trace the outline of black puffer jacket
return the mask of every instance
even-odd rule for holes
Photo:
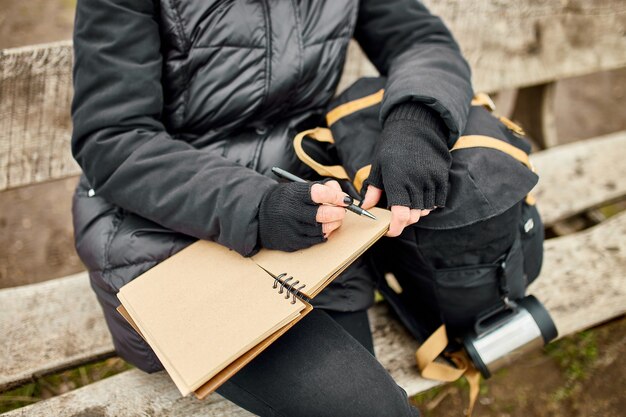
[[[195,0],[78,0],[74,41],[75,55],[72,150],[84,173],[73,202],[77,251],[88,268],[96,290],[113,293],[130,280],[198,238],[214,240],[248,256],[257,248],[257,210],[263,194],[275,181],[266,175],[273,164],[298,170],[290,144],[295,132],[320,123],[320,114],[332,98],[342,71],[349,39],[355,37],[381,73],[389,77],[380,117],[382,121],[394,105],[411,100],[428,104],[440,114],[454,137],[463,130],[472,94],[469,69],[446,27],[415,0],[299,0],[217,1]],[[363,301],[340,309],[362,309]],[[339,281],[339,287],[351,284]]]

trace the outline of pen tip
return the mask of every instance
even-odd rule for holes
[[[363,210],[363,214],[368,217],[374,220],[377,220],[376,216],[375,216],[369,212],[365,210]]]

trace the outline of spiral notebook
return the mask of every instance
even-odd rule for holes
[[[198,241],[169,258],[122,287],[117,295],[122,304],[118,310],[150,345],[182,394],[186,395],[192,392],[199,398],[204,398],[216,389],[312,310],[309,301],[388,230],[391,213],[381,209],[371,209],[378,219],[374,221],[365,217],[348,213],[341,228],[335,231],[325,243],[291,253],[264,249],[249,259],[214,242]]]

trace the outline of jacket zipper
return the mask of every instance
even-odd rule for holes
[[[263,106],[268,99],[270,93],[271,69],[272,71],[271,64],[272,45],[271,32],[271,24],[269,4],[267,0],[262,0],[261,3],[263,7],[264,16],[265,20],[266,42],[266,46],[265,81],[265,93],[261,105],[261,109]]]

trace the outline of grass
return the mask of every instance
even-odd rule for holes
[[[561,369],[565,379],[564,384],[555,391],[552,395],[553,402],[560,402],[569,399],[578,390],[592,368],[598,357],[598,350],[596,338],[594,332],[590,331],[584,331],[553,343],[546,346],[546,353],[558,364]]]
[[[0,413],[6,412],[29,405],[36,402],[70,391],[119,373],[132,368],[131,366],[119,358],[111,358],[106,360],[59,373],[39,378],[35,381],[18,388],[0,394]]]

